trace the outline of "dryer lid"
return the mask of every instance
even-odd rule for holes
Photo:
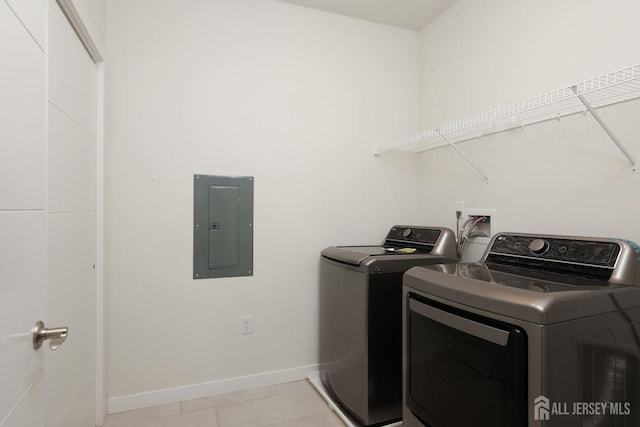
[[[413,266],[422,265],[428,265],[442,263],[447,263],[455,261],[451,258],[439,255],[432,255],[428,253],[420,251],[409,253],[398,252],[397,248],[388,248],[380,246],[347,246],[343,247],[330,247],[323,250],[321,254],[323,262],[333,262],[342,267],[371,274],[392,273],[403,273]]]
[[[430,252],[414,248],[406,247],[380,246],[338,246],[327,248],[321,252],[322,256],[339,262],[357,266],[370,257],[382,256],[421,255],[426,255]],[[449,258],[446,262],[452,261]]]
[[[483,263],[458,263],[431,266],[415,267],[405,273],[403,283],[426,297],[433,296],[472,308],[537,324],[546,325],[634,307],[640,307],[640,288],[612,283],[603,280],[573,278],[557,274],[534,272],[523,269],[505,269],[498,265],[497,269]]]

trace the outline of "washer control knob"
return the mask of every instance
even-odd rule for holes
[[[410,228],[408,228],[403,231],[402,235],[404,238],[408,238],[413,235],[413,230]]]
[[[540,255],[545,253],[549,248],[549,244],[547,241],[540,239],[535,239],[529,244],[529,248],[530,252],[536,255]]]

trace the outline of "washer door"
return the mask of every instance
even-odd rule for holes
[[[495,427],[527,427],[527,342],[526,333],[517,327],[450,307],[410,293],[407,302],[407,391],[407,407],[428,427],[459,427],[476,426],[481,419],[483,425]]]

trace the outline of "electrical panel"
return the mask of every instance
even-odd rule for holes
[[[193,279],[245,276],[253,276],[253,208],[254,182],[253,177],[235,176],[194,175],[194,258]]]

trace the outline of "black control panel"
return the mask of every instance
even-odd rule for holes
[[[385,245],[404,244],[408,243],[419,244],[425,244],[431,246],[435,245],[441,233],[440,229],[427,228],[407,226],[394,226],[389,232],[385,240]]]
[[[494,240],[486,260],[487,262],[506,261],[511,264],[518,263],[531,265],[534,260],[556,263],[578,264],[587,266],[613,268],[620,252],[620,245],[615,242],[569,239],[565,239],[542,236],[500,234]]]

